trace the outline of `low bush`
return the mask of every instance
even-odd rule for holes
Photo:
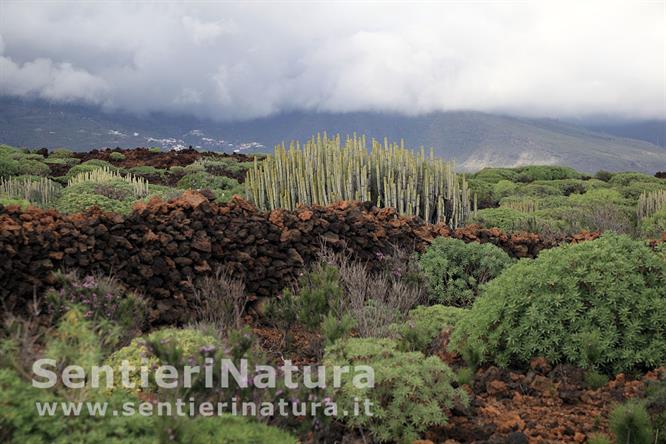
[[[64,213],[75,213],[82,212],[95,205],[104,211],[113,212],[121,214],[127,214],[131,212],[135,199],[132,185],[122,180],[115,180],[102,184],[98,184],[87,182],[69,186],[64,189],[61,196],[55,203],[55,207],[60,211]]]
[[[438,357],[426,357],[421,353],[399,351],[397,342],[387,339],[368,338],[364,339],[353,338],[337,342],[326,350],[324,366],[368,366],[374,369],[374,387],[365,388],[360,384],[352,384],[355,375],[349,373],[343,374],[340,388],[334,388],[331,380],[327,384],[330,396],[336,401],[338,410],[352,412],[357,399],[368,399],[373,403],[371,411],[373,416],[363,415],[351,415],[341,418],[349,427],[362,429],[370,433],[373,440],[380,442],[411,442],[419,438],[421,433],[431,426],[446,424],[448,419],[446,412],[455,405],[464,405],[467,401],[466,394],[461,390],[452,388],[451,382],[456,380],[453,372]],[[332,372],[327,372],[327,378],[332,377]]]
[[[119,152],[112,152],[111,154],[110,152],[109,159],[112,161],[122,161],[126,159],[126,157],[123,153]]]
[[[150,345],[151,341],[172,346],[185,360],[190,359],[198,361],[204,348],[217,349],[221,343],[216,337],[203,334],[200,330],[192,329],[165,328],[151,333],[147,336],[136,338],[127,346],[122,348],[114,353],[107,359],[106,363],[119,372],[123,360],[127,360],[134,370],[130,372],[130,382],[135,384],[134,391],[138,392],[155,390],[155,386],[145,387],[140,387],[140,369],[142,365],[149,368],[170,363],[161,362]]]
[[[609,417],[609,427],[613,432],[618,443],[637,444],[649,444],[653,443],[653,432],[649,415],[643,404],[635,400],[631,400],[616,407],[611,413]]]
[[[236,187],[240,184],[234,179],[222,176],[214,176],[205,172],[196,172],[194,173],[190,173],[182,177],[177,184],[178,188],[185,189],[200,189],[223,190],[228,190]]]
[[[30,206],[30,202],[26,200],[22,199],[16,199],[10,198],[0,197],[0,205],[4,206],[17,205],[24,209]]]
[[[392,329],[399,339],[402,349],[409,351],[418,351],[427,353],[434,341],[444,329],[454,327],[458,321],[464,314],[466,310],[461,308],[439,305],[431,306],[420,306],[410,311],[405,322],[400,324],[393,324]]]
[[[73,151],[65,148],[57,148],[52,151],[49,155],[50,158],[69,158],[73,157]]]
[[[527,364],[531,358],[542,356],[552,362],[566,362],[585,368],[594,368],[610,373],[657,366],[666,363],[666,262],[643,243],[624,236],[606,234],[597,240],[563,246],[542,252],[536,260],[519,260],[486,286],[470,311],[458,322],[452,338],[452,348],[469,356],[478,356],[481,361],[490,361],[502,366]]]
[[[622,173],[616,173],[609,179],[608,183],[614,186],[628,186],[633,183],[640,182],[658,184],[664,183],[661,179],[655,177],[647,174],[634,172],[624,172]]]
[[[578,179],[582,178],[582,174],[570,167],[549,165],[531,165],[514,169],[518,174],[517,180],[521,182],[531,182],[539,180],[553,180],[574,179]]]
[[[492,183],[496,183],[502,180],[508,180],[506,181],[516,182],[518,177],[518,173],[514,170],[509,168],[483,168],[483,169],[474,174],[472,178]]]
[[[488,243],[484,244],[473,242],[467,243],[458,239],[440,237],[435,239],[425,252],[419,257],[419,264],[427,279],[430,300],[444,305],[465,306],[471,305],[478,295],[479,287],[499,275],[501,271],[512,263],[511,257],[499,247]]]
[[[101,160],[94,159],[72,166],[66,175],[67,179],[70,179],[82,173],[86,173],[91,172],[95,170],[105,168],[109,170],[115,172],[119,170],[108,162]]]

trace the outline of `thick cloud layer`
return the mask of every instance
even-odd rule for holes
[[[438,110],[470,109],[533,116],[574,117],[600,114],[636,118],[666,118],[666,7],[663,2],[459,2],[404,4],[300,3],[137,3],[120,2],[80,3],[3,2],[0,6],[0,95],[39,97],[58,101],[85,102],[139,112],[155,111],[182,112],[224,120],[258,117],[298,109],[318,111],[395,111],[413,115]]]

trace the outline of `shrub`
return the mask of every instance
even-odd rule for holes
[[[50,154],[49,157],[54,158],[69,158],[73,157],[73,151],[65,148],[56,148],[58,149],[54,149]]]
[[[0,179],[0,196],[17,199],[22,199],[33,203],[43,207],[49,206],[52,202],[58,198],[61,193],[62,187],[57,183],[43,177],[25,176],[11,177],[7,179]]]
[[[588,388],[595,390],[600,388],[604,386],[608,383],[609,379],[607,375],[598,372],[594,370],[590,369],[585,372],[585,382]]]
[[[352,338],[336,343],[327,349],[324,359],[324,366],[358,366],[365,365],[374,369],[374,387],[363,388],[361,384],[352,384],[353,373],[343,374],[341,388],[334,388],[330,380],[327,384],[329,393],[337,403],[338,410],[352,411],[356,399],[368,399],[373,403],[371,412],[373,416],[363,415],[352,415],[341,418],[350,427],[359,428],[369,431],[373,439],[380,442],[411,442],[419,438],[419,434],[431,426],[446,424],[448,418],[445,412],[456,404],[465,404],[467,395],[461,390],[452,388],[451,381],[456,380],[453,372],[438,357],[425,357],[422,353],[398,351],[397,342],[387,339],[364,339]],[[327,372],[327,378],[332,377],[331,372]]]
[[[126,157],[123,153],[119,152],[112,152],[111,154],[110,152],[109,159],[112,161],[122,161],[126,159]]]
[[[242,319],[249,297],[245,292],[245,287],[242,281],[234,278],[227,270],[220,268],[215,274],[202,277],[197,282],[189,281],[193,291],[192,301],[196,315],[198,321],[214,325],[220,333],[229,329],[241,327]]]
[[[152,367],[167,364],[158,359],[149,343],[154,342],[171,345],[184,359],[198,359],[201,355],[201,349],[205,347],[219,347],[219,341],[216,337],[204,334],[198,330],[192,329],[165,328],[151,333],[145,337],[136,338],[127,346],[113,353],[105,363],[114,368],[114,373],[119,371],[123,360],[127,360],[134,369],[130,373],[130,382],[135,383],[134,391],[153,391],[154,387],[140,387],[140,366]]]
[[[132,167],[129,171],[131,173],[138,176],[158,176],[162,177],[167,174],[167,169],[162,169],[151,166],[142,166]]]
[[[506,180],[501,180],[494,185],[493,190],[493,195],[496,199],[501,200],[502,198],[514,195],[518,193],[521,187],[521,186],[513,182]]]
[[[617,443],[638,444],[651,444],[653,435],[649,415],[643,404],[635,400],[631,400],[616,407],[611,413],[609,417],[609,426],[615,435]]]
[[[478,172],[473,175],[473,178],[487,182],[494,183],[504,180],[514,182],[518,181],[518,174],[515,170],[508,168],[484,168]]]
[[[337,341],[344,338],[349,337],[356,324],[355,320],[349,313],[345,313],[340,316],[338,316],[331,314],[327,314],[324,318],[321,325],[321,334],[325,342],[325,346],[329,346],[334,344]]]
[[[193,444],[206,444],[210,443],[223,444],[253,444],[257,443],[296,444],[297,440],[289,434],[276,428],[248,420],[242,417],[227,415],[208,418],[200,417],[184,422],[186,426],[182,433],[183,441]]]
[[[0,197],[0,205],[4,206],[17,205],[21,207],[23,209],[27,208],[31,204],[29,201],[22,199],[14,199],[10,198]]]
[[[488,228],[495,227],[507,232],[513,231],[526,224],[530,216],[510,208],[490,208],[486,209],[480,210],[470,218],[470,223],[476,223]]]
[[[21,175],[47,176],[50,172],[50,168],[44,162],[35,160],[20,160],[19,163],[18,174]]]
[[[570,167],[542,165],[531,165],[529,166],[520,167],[515,169],[518,174],[517,180],[523,182],[532,182],[538,180],[551,180],[574,179],[578,179],[582,178],[582,174]]]
[[[604,170],[599,170],[595,175],[594,177],[599,180],[605,182],[609,182],[612,178],[614,174],[614,173],[609,172]]]
[[[457,322],[464,314],[466,310],[461,308],[438,305],[431,306],[420,306],[410,311],[405,322],[401,324],[396,324],[392,328],[399,338],[403,349],[410,351],[419,351],[425,353],[429,350],[433,342],[443,330],[450,327],[454,327]]]
[[[50,156],[44,160],[44,163],[48,164],[61,165],[73,166],[78,164],[80,163],[80,159],[72,157],[68,158],[64,158],[54,157]]]
[[[52,289],[46,292],[46,298],[49,302],[52,311],[57,315],[62,314],[70,304],[76,304],[82,307],[85,318],[99,322],[103,320],[116,323],[127,336],[143,328],[147,311],[146,303],[143,299],[124,289],[113,277],[100,275],[88,275],[82,278],[75,271],[65,273],[61,272],[54,273],[54,277],[60,289]]]
[[[494,188],[492,183],[479,179],[469,179],[468,184],[471,195],[476,196],[477,208],[487,208],[495,206],[497,202],[494,193]]]
[[[660,444],[666,443],[666,373],[662,372],[659,380],[653,381],[647,381],[645,391],[646,396],[645,401],[645,406],[651,416],[653,428],[656,436],[655,443]]]
[[[102,359],[102,343],[96,333],[92,322],[85,318],[83,311],[79,307],[73,306],[59,318],[56,330],[49,335],[45,352],[45,356],[56,360],[56,364],[61,370],[68,365],[78,365],[88,370]],[[102,338],[108,340],[110,338]]]
[[[150,153],[160,153],[161,151],[161,147],[157,147],[158,146],[154,147],[150,147],[149,150]]]
[[[217,189],[226,190],[239,186],[239,182],[234,179],[222,176],[214,176],[205,172],[197,172],[195,173],[190,173],[182,177],[177,184],[178,188],[187,189],[209,189],[213,190]]]
[[[18,161],[0,155],[0,178],[6,178],[20,174],[20,166]]]
[[[483,244],[474,242],[468,243],[458,239],[439,237],[434,240],[419,260],[421,268],[427,277],[429,295],[429,299],[445,305],[468,306],[475,300],[479,292],[479,287],[499,275],[501,271],[512,263],[511,257],[497,246],[487,243]]]
[[[588,436],[587,443],[590,444],[613,444],[613,443],[606,435],[599,433],[593,433]]]
[[[186,174],[185,167],[177,165],[176,165],[169,167],[169,172],[170,174],[179,175],[184,175]]]
[[[117,172],[118,168],[113,166],[108,162],[101,160],[94,159],[72,166],[66,175],[68,180],[82,173],[89,173],[96,170],[104,168],[108,169],[110,171]]]
[[[620,372],[643,367],[652,367],[666,362],[666,262],[644,244],[624,236],[606,234],[597,240],[563,246],[542,252],[536,260],[519,260],[486,286],[470,311],[458,322],[452,338],[452,348],[460,352],[479,356],[482,361],[492,361],[502,366],[526,364],[532,358],[542,356],[552,362],[566,362],[586,368],[592,367],[611,372]]]
[[[616,173],[609,181],[610,184],[614,186],[627,186],[633,183],[637,182],[641,182],[657,184],[661,184],[664,182],[662,180],[653,176],[646,174],[634,172],[626,172],[622,173]]]
[[[75,442],[82,442],[95,444],[132,442],[142,444],[151,444],[155,442],[155,418],[140,415],[124,416],[92,416],[88,414],[86,408],[82,408],[82,414],[77,416],[45,415],[36,414],[35,403],[61,402],[66,400],[49,391],[31,386],[29,382],[23,380],[13,371],[0,368],[0,441],[11,443],[48,443],[65,444]],[[130,401],[138,402],[138,400],[124,396],[106,396],[102,398],[93,394],[90,401],[108,402],[108,409],[122,411],[122,403]]]
[[[96,206],[105,211],[123,214],[127,214],[131,212],[133,205],[134,199],[133,195],[134,191],[133,186],[122,180],[117,180],[101,184],[86,182],[66,187],[62,193],[61,197],[55,202],[55,207],[60,211],[64,213],[76,213],[85,211],[91,207]]]

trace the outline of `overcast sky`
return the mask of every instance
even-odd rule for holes
[[[258,117],[289,110],[338,111],[378,110],[416,114],[439,110],[467,109],[547,117],[582,117],[599,114],[636,118],[666,118],[666,7],[664,1],[578,1],[424,2],[414,5],[391,3],[218,3],[214,2],[162,3],[103,2],[96,4],[65,2],[13,2],[0,0],[0,95],[29,96],[68,102],[85,102],[133,111],[178,111],[224,120]]]

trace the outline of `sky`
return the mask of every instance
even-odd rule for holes
[[[474,110],[532,117],[581,118],[598,115],[635,119],[666,118],[666,1],[452,1],[407,3],[385,2],[129,2],[125,1],[81,2],[37,2],[0,0],[0,96],[34,97],[64,103],[84,103],[139,113],[162,112],[190,114],[219,120],[243,120],[298,110],[313,112],[384,111],[411,115],[450,110]]]

